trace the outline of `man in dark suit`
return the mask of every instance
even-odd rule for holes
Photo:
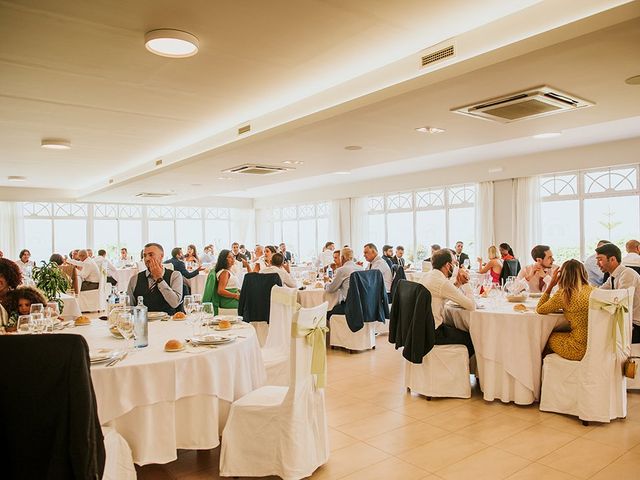
[[[464,245],[462,241],[458,241],[455,245],[455,256],[457,261],[459,265],[463,265],[465,261],[465,260],[469,260],[469,256],[465,253],[462,251]]]
[[[186,268],[185,264],[183,260],[184,256],[180,247],[174,247],[171,252],[171,258],[163,263],[166,264],[172,264],[174,271],[178,272],[182,274],[184,278],[189,279],[197,276],[204,267],[200,266],[196,269],[190,272]]]
[[[292,256],[291,252],[286,250],[286,244],[281,242],[279,246],[280,252],[283,256],[285,264],[286,263],[292,263]]]
[[[392,263],[402,268],[405,268],[406,263],[404,257],[403,258],[404,252],[404,247],[402,246],[396,246],[395,251],[396,249],[396,255],[392,257]]]
[[[388,264],[389,268],[392,268],[393,264],[393,247],[390,245],[384,245],[383,248],[383,252],[382,259]]]

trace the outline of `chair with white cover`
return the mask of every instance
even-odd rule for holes
[[[106,273],[101,271],[98,289],[90,290],[80,291],[78,295],[78,301],[81,312],[98,312],[106,310],[106,300],[108,296],[107,288],[110,289],[110,285],[106,281]]]
[[[289,386],[290,369],[289,360],[291,329],[294,314],[299,308],[297,301],[297,289],[293,288],[273,286],[271,292],[270,317],[269,328],[265,344],[261,351],[263,360],[267,374],[267,385]]]
[[[589,309],[587,350],[582,360],[578,361],[567,360],[556,354],[546,356],[543,363],[540,410],[577,416],[582,422],[595,421],[608,423],[611,419],[627,417],[626,380],[622,373],[622,363],[630,352],[631,326],[630,313],[633,308],[633,288],[622,290],[606,290],[596,289],[591,293]]]
[[[105,465],[102,480],[135,480],[137,476],[132,457],[132,453],[130,448],[126,441],[114,428],[107,426],[103,426],[102,430],[104,438],[105,452]]]
[[[233,403],[222,437],[220,460],[220,476],[243,476],[256,477],[276,475],[285,480],[293,480],[308,477],[319,467],[328,461],[329,455],[328,432],[324,401],[324,388],[326,367],[326,350],[325,341],[327,302],[312,308],[302,308],[295,314],[292,329],[290,353],[290,387],[266,386],[253,391]]]
[[[637,371],[634,379],[627,378],[627,390],[640,390],[640,371]],[[640,359],[640,343],[636,343],[631,345],[631,356],[635,358],[636,363],[638,364]]]

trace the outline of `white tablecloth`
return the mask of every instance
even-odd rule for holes
[[[521,313],[513,311],[514,304],[501,300],[493,307],[490,302],[483,299],[479,302],[486,307],[472,312],[460,308],[447,306],[445,323],[453,324],[456,328],[470,332],[475,349],[481,388],[485,400],[490,401],[497,399],[507,402],[513,401],[518,404],[530,404],[540,399],[542,352],[550,334],[555,328],[569,325],[561,314],[541,315],[535,313],[536,299],[529,300],[526,304],[529,308],[529,312]]]
[[[131,448],[134,461],[139,464],[164,463],[175,460],[177,448],[198,449],[211,449],[219,445],[219,435],[226,420],[230,403],[264,384],[266,376],[260,350],[253,327],[236,328],[223,334],[243,336],[230,344],[193,353],[183,352],[170,353],[163,351],[166,340],[173,338],[183,340],[191,334],[191,327],[184,322],[156,322],[149,323],[149,346],[135,351],[114,367],[98,365],[92,367],[92,377],[97,399],[99,417],[102,424],[111,426],[123,436]],[[124,342],[109,335],[105,321],[94,320],[91,326],[75,328],[66,332],[80,333],[86,338],[92,351],[99,348],[124,349]]]
[[[317,306],[326,301],[329,303],[328,308],[330,310],[338,303],[339,297],[339,292],[331,293],[327,292],[323,289],[319,288],[307,288],[304,290],[298,290],[298,303],[305,308],[309,308]]]
[[[189,286],[191,290],[191,294],[198,294],[202,295],[203,294],[206,281],[208,274],[203,271],[201,271],[198,276],[185,280]]]
[[[132,277],[138,274],[138,268],[119,268],[113,273],[113,277],[117,282],[117,286],[118,292],[126,292],[128,288],[129,283]]]
[[[420,282],[422,277],[423,276],[429,272],[416,271],[412,271],[408,270],[406,271],[405,272],[406,278],[411,281],[418,282]]]
[[[63,310],[61,316],[66,319],[74,319],[81,315],[80,308],[76,297],[66,294],[61,294],[60,297],[63,302]]]

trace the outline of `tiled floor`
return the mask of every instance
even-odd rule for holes
[[[374,480],[391,479],[414,480],[456,479],[568,480],[578,478],[640,480],[640,392],[628,394],[629,407],[627,419],[585,427],[576,418],[540,412],[537,405],[525,407],[482,400],[480,392],[475,388],[471,399],[435,399],[431,401],[406,393],[401,379],[401,355],[381,336],[374,351],[351,355],[339,350],[329,351],[329,386],[326,392],[332,454],[328,463],[315,472],[313,479]],[[166,465],[149,465],[138,469],[138,478],[158,480],[171,479],[189,480],[218,478],[219,448],[209,451],[180,451],[178,460]]]

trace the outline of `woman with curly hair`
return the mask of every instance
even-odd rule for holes
[[[40,290],[31,286],[20,286],[10,292],[8,296],[8,306],[7,310],[10,316],[26,315],[30,314],[32,304],[39,304],[46,305],[47,300]]]
[[[22,272],[19,266],[14,262],[8,259],[0,258],[0,304],[7,309],[8,295],[10,291],[18,287],[22,282]]]

